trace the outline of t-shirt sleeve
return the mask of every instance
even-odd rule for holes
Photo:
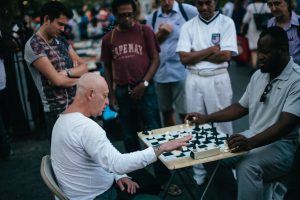
[[[104,37],[102,41],[101,50],[101,61],[105,62],[104,63],[104,64],[107,63],[111,62],[113,57],[112,54],[110,41],[111,33],[113,32],[108,32],[110,33],[107,33]]]
[[[184,23],[181,29],[179,39],[177,45],[176,52],[189,52],[191,51],[192,43],[188,30],[188,23]]]
[[[29,65],[30,65],[36,60],[41,57],[45,57],[47,56],[42,48],[39,44],[35,42],[35,43],[31,40],[30,40],[26,43],[25,48],[24,58]]]
[[[235,26],[233,20],[228,17],[224,16],[224,21],[222,31],[221,40],[220,45],[221,51],[230,51],[234,54],[232,55],[237,55],[237,39]]]
[[[245,108],[249,108],[249,97],[250,83],[249,83],[243,95],[239,101],[238,103],[243,107]]]
[[[95,125],[87,127],[84,134],[82,136],[82,144],[87,153],[91,156],[92,160],[96,161],[101,167],[110,172],[115,173],[121,175],[138,169],[143,168],[153,162],[157,159],[152,147],[144,150],[125,154],[121,154],[111,143],[106,136],[105,131],[95,123]]]
[[[299,117],[300,117],[300,82],[299,80],[298,82],[296,82],[292,85],[287,97],[285,101],[285,103],[283,107],[283,112],[287,112]]]

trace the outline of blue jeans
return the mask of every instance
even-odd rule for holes
[[[158,105],[154,84],[151,83],[147,88],[145,88],[144,94],[141,100],[136,101],[131,99],[128,93],[128,86],[116,86],[116,96],[119,106],[119,116],[120,122],[123,132],[123,138],[125,146],[127,152],[132,152],[140,149],[139,141],[138,139],[137,132],[144,130],[149,130],[156,129],[161,127]]]
[[[135,151],[140,150],[140,145],[137,133],[143,130],[149,130],[161,128],[161,123],[160,118],[157,98],[154,85],[153,83],[150,83],[148,87],[145,89],[144,94],[141,100],[136,101],[131,99],[128,93],[128,86],[116,86],[116,96],[119,106],[119,117],[122,130],[123,134],[123,138],[125,146],[127,152],[131,152]],[[165,183],[170,177],[170,173],[168,169],[159,161],[154,164],[154,169],[155,173],[158,178],[159,184]]]
[[[263,183],[272,179],[278,177],[282,176],[288,172],[291,168],[294,156],[297,147],[297,143],[298,142],[294,141],[279,140],[275,142],[268,145],[257,148],[252,150],[248,153],[244,155],[237,157],[226,159],[221,162],[222,165],[236,169],[237,178],[238,200],[263,200],[264,187]]]

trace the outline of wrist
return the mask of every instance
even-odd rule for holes
[[[152,147],[154,151],[156,156],[158,157],[162,152],[161,145],[160,144]]]

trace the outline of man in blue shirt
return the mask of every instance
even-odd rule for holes
[[[180,4],[173,0],[160,0],[160,6],[157,11],[153,12],[148,18],[147,22],[153,29],[160,43],[161,52],[160,53],[160,65],[154,77],[155,84],[159,103],[160,110],[163,115],[164,126],[168,126],[175,125],[175,119],[173,107],[173,103],[175,106],[177,111],[183,119],[186,112],[184,90],[184,86],[186,75],[186,70],[180,61],[180,59],[176,51],[177,42],[179,37],[181,27],[187,20],[192,18],[198,14],[196,7],[186,4]]]

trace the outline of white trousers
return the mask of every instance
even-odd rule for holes
[[[213,76],[201,76],[192,74],[188,72],[185,89],[186,91],[187,112],[198,112],[205,115],[218,111],[232,104],[232,89],[230,79],[228,72],[221,74]],[[194,178],[199,185],[203,183],[207,173],[202,164],[193,166],[194,174]],[[215,123],[214,126],[219,130],[230,135],[231,135],[233,131],[231,122],[227,122],[223,123]]]

